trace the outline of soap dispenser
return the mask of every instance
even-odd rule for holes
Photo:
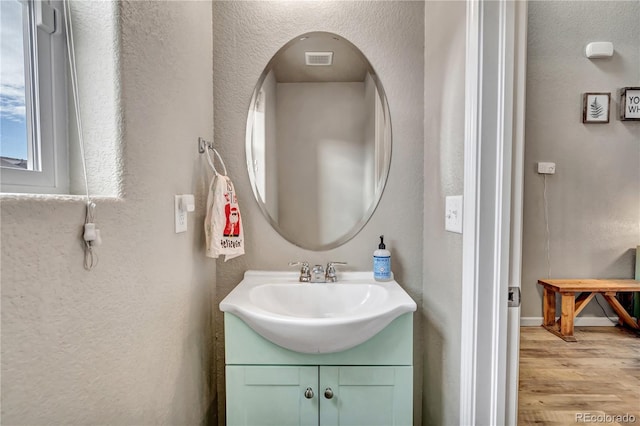
[[[383,282],[392,280],[391,265],[391,253],[387,250],[383,240],[384,236],[382,234],[380,237],[380,243],[377,250],[374,251],[373,256],[373,274],[375,280]]]

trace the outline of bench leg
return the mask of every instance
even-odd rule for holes
[[[587,292],[583,292],[576,298],[575,307],[574,318],[578,316],[579,314],[596,295],[597,293],[593,292],[591,293]]]
[[[604,297],[613,309],[618,315],[622,322],[628,326],[633,329],[640,329],[640,327],[627,312],[624,308],[615,297],[616,293],[614,292],[608,292],[604,293]]]
[[[562,308],[560,324],[560,329],[561,337],[566,341],[576,341],[574,334],[574,327],[575,305],[575,293],[570,292],[568,293],[561,293],[562,299]]]
[[[543,326],[548,327],[554,327],[556,319],[555,320],[556,312],[556,296],[555,298],[556,293],[552,290],[545,287],[543,289]]]

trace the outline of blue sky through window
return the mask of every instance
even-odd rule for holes
[[[27,159],[27,147],[28,141],[26,119],[24,52],[23,35],[23,5],[16,0],[0,0],[0,150],[0,156],[14,158]]]

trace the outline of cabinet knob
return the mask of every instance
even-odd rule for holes
[[[309,399],[313,398],[314,394],[314,393],[311,387],[307,387],[304,393],[305,398]]]
[[[334,394],[331,388],[326,388],[324,395],[326,399],[332,399],[334,395]]]

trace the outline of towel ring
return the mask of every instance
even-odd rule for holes
[[[208,162],[215,174],[218,175],[220,174],[217,170],[214,164],[214,160],[210,155],[208,151],[211,150],[215,155],[218,159],[221,164],[224,171],[224,176],[227,176],[227,171],[226,167],[222,158],[216,149],[211,146],[207,146],[208,150],[206,150],[205,154]]]

